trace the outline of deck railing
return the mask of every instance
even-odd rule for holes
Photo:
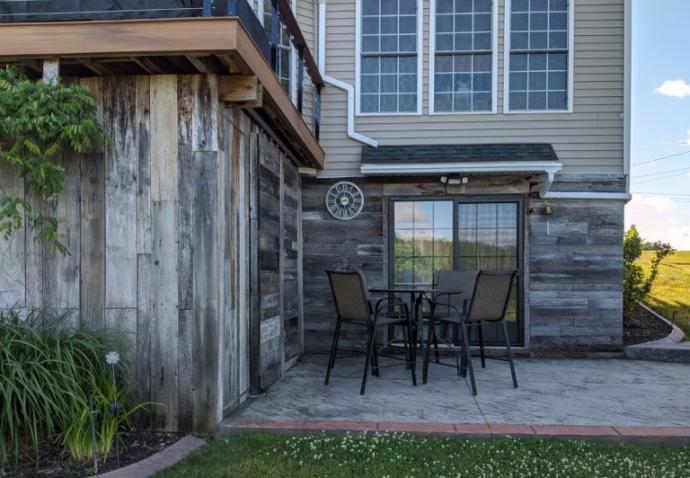
[[[277,75],[277,46],[279,42],[280,24],[286,28],[290,36],[290,40],[297,53],[297,70],[292,76],[293,81],[297,81],[296,106],[309,125],[314,135],[318,140],[320,125],[320,90],[324,84],[313,57],[292,11],[288,0],[263,0],[271,2],[273,26],[271,30],[273,38],[269,38],[257,15],[246,0],[120,0],[116,2],[103,0],[0,0],[0,23],[143,19],[162,18],[215,17],[237,17],[251,36],[262,54]]]

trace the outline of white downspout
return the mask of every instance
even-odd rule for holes
[[[374,147],[378,147],[378,141],[356,132],[354,128],[355,96],[354,87],[350,84],[342,81],[330,76],[326,74],[326,3],[319,3],[319,35],[318,64],[321,75],[325,83],[345,91],[347,95],[347,135],[352,139],[361,143]]]

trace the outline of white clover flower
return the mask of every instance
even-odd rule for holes
[[[112,351],[106,354],[106,360],[107,364],[111,365],[115,365],[119,363],[120,359],[119,353],[115,351]]]

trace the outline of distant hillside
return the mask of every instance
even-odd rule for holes
[[[679,251],[664,260],[659,269],[659,275],[654,285],[651,298],[647,301],[649,306],[670,320],[672,320],[675,312],[675,323],[685,331],[686,340],[690,340],[690,251]],[[652,251],[644,252],[640,260],[647,273],[649,270],[649,262],[654,255]]]

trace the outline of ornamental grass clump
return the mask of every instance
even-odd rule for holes
[[[82,461],[93,457],[94,451],[104,458],[110,454],[118,427],[125,423],[130,415],[144,405],[128,409],[126,396],[131,390],[119,384],[126,382],[126,369],[121,361],[117,366],[106,361],[106,355],[115,345],[122,350],[122,341],[110,332],[106,338],[105,331],[70,326],[71,314],[56,314],[44,311],[35,311],[22,318],[17,311],[0,312],[0,467],[11,455],[17,460],[31,451],[37,459],[41,445],[49,441],[65,444],[75,460]],[[96,438],[95,443],[90,432],[91,414],[95,418]],[[114,415],[110,410],[114,401],[124,408]]]

